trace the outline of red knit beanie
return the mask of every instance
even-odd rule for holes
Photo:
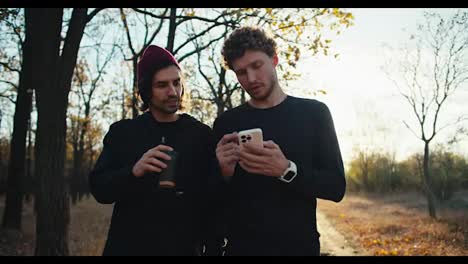
[[[137,65],[138,79],[140,81],[146,78],[153,78],[147,75],[154,75],[154,70],[158,68],[162,65],[174,64],[176,66],[180,69],[180,67],[175,57],[167,50],[161,47],[154,45],[149,45],[144,51]]]

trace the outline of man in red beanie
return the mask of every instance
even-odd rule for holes
[[[113,214],[103,255],[186,255],[217,254],[208,242],[213,241],[214,229],[213,219],[209,217],[214,201],[213,196],[219,170],[216,163],[214,139],[210,128],[189,115],[177,113],[181,109],[184,90],[182,73],[178,62],[170,52],[163,48],[153,45],[147,47],[138,63],[138,87],[140,96],[143,102],[141,109],[146,112],[131,120],[125,119],[112,124],[103,141],[104,148],[89,177],[90,191],[99,203],[114,204]]]

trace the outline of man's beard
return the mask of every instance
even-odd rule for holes
[[[154,105],[154,108],[159,111],[166,114],[173,114],[177,112],[179,110],[181,102],[179,98],[170,98],[162,102],[162,105]],[[178,100],[177,101],[177,103],[175,107],[171,106],[168,105],[168,101]]]
[[[261,94],[258,96],[253,95],[255,94],[249,94],[251,97],[252,98],[257,101],[261,101],[267,99],[272,93],[274,89],[274,81],[271,81],[269,86],[267,88],[265,92],[265,94]]]

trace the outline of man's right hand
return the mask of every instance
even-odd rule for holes
[[[224,135],[222,139],[218,142],[216,150],[216,154],[221,170],[222,175],[225,177],[233,176],[236,164],[239,160],[239,148],[238,141],[237,132],[233,133]]]
[[[136,177],[141,177],[147,173],[152,172],[160,172],[168,166],[161,160],[169,160],[172,158],[163,152],[161,151],[170,151],[174,150],[169,146],[165,145],[159,145],[149,150],[145,153],[143,155],[134,166],[132,170],[132,174]]]

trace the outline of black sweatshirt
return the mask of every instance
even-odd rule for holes
[[[158,122],[147,112],[134,119],[115,122],[110,128],[104,139],[104,148],[89,178],[91,192],[98,202],[108,204],[115,203],[107,241],[103,254],[108,255],[194,255],[201,241],[208,239],[213,225],[210,221],[211,204],[210,199],[213,171],[216,167],[216,160],[214,152],[214,140],[211,129],[188,115],[184,114],[175,122],[165,123]],[[176,190],[165,190],[158,187],[156,174],[149,173],[139,178],[132,175],[132,168],[145,152],[161,143],[161,137],[165,138],[166,143],[179,153],[176,180]]]
[[[327,106],[319,101],[289,96],[278,105],[267,109],[256,109],[246,103],[223,114],[215,121],[214,128],[215,140],[219,141],[224,134],[255,128],[262,128],[265,141],[272,140],[278,144],[286,158],[297,164],[298,174],[290,184],[273,177],[250,174],[237,165],[234,176],[227,185],[226,206],[227,237],[229,241],[228,254],[235,255],[312,255],[317,254],[319,234],[316,227],[316,198],[339,201],[343,198],[346,186],[342,159],[331,115]]]

